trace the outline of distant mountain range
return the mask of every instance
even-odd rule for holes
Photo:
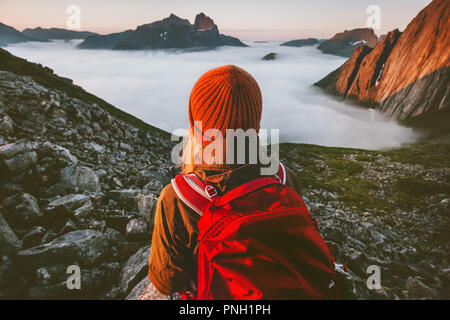
[[[364,45],[357,48],[351,57],[339,68],[315,84],[334,94],[348,98],[355,99],[378,109],[393,118],[402,120],[416,117],[433,114],[433,117],[427,116],[425,126],[433,126],[446,120],[449,124],[450,109],[450,2],[446,0],[434,0],[411,21],[402,34],[399,30],[390,31],[374,48]]]
[[[53,28],[47,29],[38,27],[33,29],[26,29],[22,32],[21,32],[10,26],[0,23],[0,46],[5,46],[9,44],[25,42],[32,41],[40,41],[40,42],[52,40],[62,40],[83,39],[89,36],[94,36],[98,34],[86,31],[79,31],[69,30],[58,28]]]
[[[126,30],[126,31],[104,35],[96,35],[88,37],[81,43],[77,47],[81,49],[112,49],[116,47],[120,43],[126,39],[134,30]]]
[[[4,46],[9,44],[16,43],[31,41],[35,40],[25,35],[21,32],[13,28],[2,23],[0,23],[0,46]]]
[[[32,41],[65,40],[84,39],[77,47],[81,49],[104,49],[127,50],[175,49],[182,49],[199,48],[206,49],[224,46],[233,46],[246,47],[246,45],[237,38],[220,34],[218,27],[211,18],[200,12],[196,17],[193,25],[186,19],[182,19],[173,14],[162,20],[157,21],[139,26],[134,30],[126,30],[122,32],[101,35],[93,32],[85,31],[77,31],[58,28],[50,28],[48,29],[39,27],[32,29],[26,29],[21,32],[9,26],[0,23],[0,47],[13,43]]]
[[[310,46],[315,45],[320,43],[320,41],[318,39],[314,38],[309,38],[307,39],[301,39],[288,41],[281,44],[281,46],[302,47],[305,46]]]
[[[32,29],[25,29],[22,33],[28,37],[40,40],[51,40],[55,39],[63,40],[80,39],[84,39],[90,36],[98,35],[99,34],[87,31],[80,31],[70,30],[59,28],[51,28],[47,29],[39,27]]]
[[[214,21],[203,13],[199,13],[196,17],[193,25],[187,19],[183,19],[173,14],[166,18],[149,24],[145,24],[138,27],[134,30],[128,30],[123,32],[105,35],[96,35],[87,38],[77,46],[82,49],[104,49],[127,50],[171,49],[204,48],[212,48],[222,46],[236,46],[245,47],[246,45],[236,38],[220,34],[217,26]]]

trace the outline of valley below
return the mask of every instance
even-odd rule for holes
[[[344,58],[322,53],[316,45],[301,47],[280,46],[280,42],[275,41],[263,43],[246,42],[250,47],[224,47],[206,51],[161,50],[147,51],[85,50],[75,48],[79,41],[56,41],[43,43],[31,42],[11,45],[5,48],[15,55],[52,68],[58,74],[71,79],[77,84],[119,108],[146,122],[169,132],[186,127],[188,122],[187,111],[190,92],[196,80],[203,72],[214,67],[227,64],[235,64],[250,72],[259,83],[263,97],[262,129],[280,129],[280,142],[308,143],[329,146],[353,147],[371,149],[398,147],[405,143],[411,143],[420,138],[420,134],[385,117],[382,113],[335,99],[312,85],[345,62]],[[275,60],[265,61],[261,59],[270,52],[278,53]]]

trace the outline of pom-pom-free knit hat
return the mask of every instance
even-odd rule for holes
[[[199,78],[191,92],[189,103],[189,118],[191,129],[196,130],[201,133],[203,137],[209,140],[204,134],[208,129],[214,128],[221,131],[225,138],[226,129],[241,129],[246,130],[252,128],[259,132],[262,109],[262,97],[260,89],[256,81],[248,72],[234,65],[226,65],[209,70]],[[201,128],[198,128],[194,123],[201,120]]]

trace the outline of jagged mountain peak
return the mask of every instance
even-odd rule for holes
[[[450,9],[450,2],[446,0],[434,0],[413,19],[402,33],[397,29],[390,32],[371,50],[366,50],[362,53],[355,50],[353,56],[337,70],[317,83],[318,86],[325,88],[336,94],[356,99],[374,106],[392,117],[400,120],[421,115],[428,112],[449,112],[450,108],[450,95],[448,84],[450,80]]]

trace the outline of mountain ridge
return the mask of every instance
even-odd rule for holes
[[[196,16],[194,24],[191,24],[188,19],[183,19],[173,14],[166,18],[146,24],[140,25],[136,29],[107,35],[99,35],[91,37],[87,37],[84,42],[79,44],[77,48],[84,49],[102,49],[127,50],[177,49],[206,48],[214,48],[225,45],[246,47],[246,45],[236,38],[220,34],[219,29],[212,19],[207,16],[202,12]]]
[[[363,46],[356,49],[352,56],[339,68],[315,84],[333,94],[358,101],[378,109],[390,117],[401,120],[414,117],[435,110],[440,110],[450,107],[450,90],[448,84],[450,80],[450,53],[448,49],[450,45],[450,5],[448,1],[442,0],[434,0],[413,19],[402,33],[397,30],[392,31],[379,42],[373,49]]]
[[[25,42],[32,41],[39,41],[25,35],[21,32],[10,26],[4,24],[0,22],[0,46],[4,46],[9,44]]]
[[[378,39],[374,32],[372,28],[356,28],[358,29],[346,30],[343,32],[335,34],[332,38],[325,41],[321,43],[317,48],[327,54],[332,54],[345,57],[350,57],[353,53],[356,48],[363,45],[366,45],[370,47],[374,47],[377,43]]]
[[[45,28],[37,27],[35,28],[28,28],[23,30],[22,33],[27,36],[31,38],[42,40],[67,40],[80,39],[84,39],[89,36],[94,36],[99,34],[88,31],[82,31],[72,30],[61,28]]]

